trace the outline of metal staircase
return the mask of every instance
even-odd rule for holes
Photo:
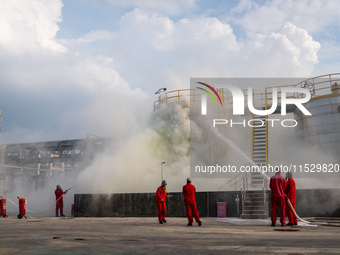
[[[267,164],[268,154],[268,139],[267,141],[268,135],[267,121],[268,116],[263,116],[253,115],[253,119],[252,138],[252,159],[254,163],[258,166]],[[251,179],[252,181],[252,188],[257,189],[262,188],[263,180],[263,174],[254,172],[256,173],[252,173]]]
[[[243,186],[242,199],[242,212],[241,219],[263,219],[267,218],[268,210],[267,195],[266,191],[268,187],[268,181],[264,177],[261,172],[252,172],[250,178],[250,184],[251,190],[249,190],[247,186]],[[263,116],[253,115],[252,132],[252,161],[258,166],[267,165],[268,159],[268,141],[267,116]]]
[[[268,210],[268,206],[266,202],[268,200],[263,197],[267,195],[266,193],[264,194],[262,190],[247,190],[245,196],[245,200],[242,207],[242,213],[241,218],[244,219],[266,219],[267,217]]]

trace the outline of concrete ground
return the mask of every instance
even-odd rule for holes
[[[59,255],[70,254],[97,254],[101,255],[108,254],[340,254],[340,227],[301,224],[296,227],[270,227],[270,220],[244,220],[228,218],[223,219],[211,218],[202,218],[203,225],[199,228],[196,223],[191,227],[186,226],[187,218],[168,218],[168,223],[160,225],[156,218],[42,218],[20,219],[10,217],[8,218],[0,218],[0,254],[20,254],[24,255],[39,254],[55,254]]]

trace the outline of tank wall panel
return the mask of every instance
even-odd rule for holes
[[[311,112],[312,116],[307,116],[302,114],[300,110],[296,109],[294,113],[294,116],[298,123],[296,130],[297,135],[312,144],[317,144],[322,150],[328,154],[332,154],[334,158],[338,160],[340,153],[340,97],[332,97],[315,100],[309,102],[303,105]]]

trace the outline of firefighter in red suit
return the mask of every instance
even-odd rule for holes
[[[156,202],[158,210],[158,219],[160,224],[166,223],[165,217],[166,215],[166,198],[168,198],[166,186],[167,184],[165,180],[163,180],[160,187],[159,186],[156,192]]]
[[[289,221],[290,222],[286,225],[290,226],[297,225],[297,219],[291,208],[288,203],[288,198],[295,211],[296,190],[296,185],[294,179],[292,178],[292,174],[291,172],[287,172],[286,176],[287,182],[287,187],[285,191],[286,195],[286,211]]]
[[[194,216],[195,220],[198,224],[200,227],[202,224],[202,222],[200,220],[199,215],[196,204],[196,197],[195,199],[196,190],[195,186],[191,184],[191,179],[189,178],[187,178],[187,184],[183,186],[183,190],[182,191],[184,198],[184,200],[186,211],[187,216],[189,221],[187,225],[190,226],[192,226]]]
[[[56,200],[56,210],[55,214],[57,218],[58,216],[58,212],[60,208],[60,216],[66,216],[63,213],[63,195],[67,193],[67,191],[63,192],[63,190],[62,190],[60,185],[57,185],[56,188],[55,192]]]
[[[281,176],[281,172],[280,168],[276,167],[275,172],[276,170],[276,174],[270,178],[271,200],[271,222],[272,222],[271,226],[275,226],[277,217],[276,214],[278,205],[280,212],[280,218],[281,226],[285,226],[285,193],[287,185],[285,178]]]

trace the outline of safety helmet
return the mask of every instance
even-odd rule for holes
[[[293,175],[292,172],[288,172],[287,171],[286,176],[287,179],[292,178]]]
[[[190,177],[187,178],[187,183],[191,183],[192,181]]]

